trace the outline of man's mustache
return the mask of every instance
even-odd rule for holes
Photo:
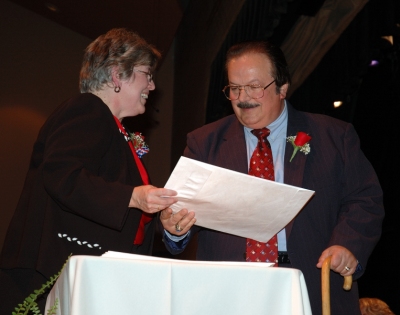
[[[241,102],[237,104],[237,108],[238,107],[242,109],[253,108],[260,106],[260,104],[256,103],[255,104],[253,103],[245,102]]]

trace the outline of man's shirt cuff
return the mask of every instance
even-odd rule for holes
[[[168,231],[164,230],[164,241],[172,250],[181,252],[186,246],[189,240],[190,230],[185,234],[181,236],[176,236],[169,233]]]

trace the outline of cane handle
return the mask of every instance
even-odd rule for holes
[[[330,275],[331,255],[324,260],[324,261],[322,265],[321,274],[321,281],[322,301],[322,314],[325,315],[330,315]],[[344,280],[343,289],[347,291],[351,289],[352,283],[352,275],[348,275],[350,276],[344,276]]]

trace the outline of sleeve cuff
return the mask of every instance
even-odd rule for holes
[[[189,230],[186,234],[180,236],[176,236],[171,234],[167,231],[164,228],[164,234],[171,240],[175,242],[178,242],[182,240],[188,236],[189,236],[190,232]]]
[[[354,273],[357,273],[363,270],[363,269],[360,263],[357,261],[358,264],[357,265]]]
[[[164,241],[168,247],[170,247],[174,252],[178,253],[182,252],[185,248],[189,241],[189,239],[190,231],[189,231],[185,234],[181,236],[176,236],[171,234],[165,230],[164,231]]]

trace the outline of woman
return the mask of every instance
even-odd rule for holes
[[[154,226],[153,214],[176,202],[175,191],[159,188],[149,185],[147,174],[121,122],[124,117],[135,116],[144,113],[149,92],[155,89],[152,74],[160,57],[160,53],[135,33],[124,29],[113,29],[90,44],[86,49],[80,75],[81,94],[60,105],[44,124],[35,143],[28,173],[18,205],[8,230],[0,260],[1,314],[7,314],[30,293],[57,272],[70,255],[100,255],[109,250],[143,254],[151,254]]]

